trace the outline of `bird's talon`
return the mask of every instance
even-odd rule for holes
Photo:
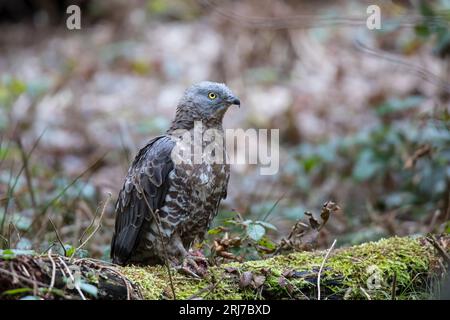
[[[177,272],[191,276],[195,278],[200,279],[201,277],[194,272],[190,270],[187,266],[183,265],[179,266],[177,266],[174,268],[178,271]]]

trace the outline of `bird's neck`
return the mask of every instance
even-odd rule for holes
[[[218,118],[207,118],[209,119],[204,118],[200,115],[186,112],[185,110],[177,110],[176,116],[167,132],[168,134],[172,134],[178,130],[189,130],[187,131],[193,130],[195,126],[201,126],[203,132],[204,131],[210,129],[214,129],[218,130],[223,131],[222,122],[222,117]]]

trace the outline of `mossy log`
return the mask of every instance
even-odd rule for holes
[[[0,255],[0,299],[80,299],[142,299],[139,289],[118,271],[117,267],[102,261],[90,259],[72,259],[58,255],[9,254]]]
[[[209,267],[207,274],[202,280],[172,272],[172,281],[176,299],[317,299],[319,284],[321,299],[410,299],[429,298],[432,293],[432,285],[434,281],[440,279],[445,270],[445,256],[450,248],[450,237],[440,237],[434,245],[424,238],[395,237],[351,247],[332,250],[325,260],[327,251],[297,252],[285,255],[279,255],[269,259],[240,263],[234,262],[215,267]],[[83,281],[98,287],[98,291],[95,296],[99,299],[173,299],[174,297],[167,269],[163,266],[151,266],[145,267],[129,266],[125,267],[109,266],[91,260],[81,259],[76,261],[82,271]],[[13,270],[22,277],[19,257],[6,260],[0,259],[0,293],[9,289],[7,296],[13,297],[11,289],[18,288],[24,284],[1,270],[9,270],[13,264]],[[32,276],[40,282],[37,286],[50,284],[51,279],[52,265],[46,256],[40,256],[40,274]],[[53,286],[64,293],[59,297],[65,297],[69,291],[71,298],[81,298],[76,290],[67,290],[67,282],[63,272],[59,272]],[[33,272],[28,260],[27,273]],[[16,291],[15,299],[21,294]],[[94,298],[87,293],[86,298]]]

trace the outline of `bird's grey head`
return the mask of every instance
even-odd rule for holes
[[[177,108],[177,114],[174,123],[184,121],[186,123],[193,120],[200,120],[206,123],[210,122],[213,125],[217,123],[220,124],[227,109],[232,105],[236,105],[240,106],[240,101],[225,84],[207,81],[203,81],[193,85],[186,90]]]

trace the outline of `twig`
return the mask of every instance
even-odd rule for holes
[[[79,286],[79,284],[75,279],[72,273],[65,262],[64,261],[61,257],[58,257],[58,258],[65,268],[70,277],[73,282],[75,288],[78,292],[82,300],[87,300],[86,299]]]
[[[119,271],[116,269],[115,265],[109,262],[101,260],[90,258],[81,258],[83,259],[78,259],[73,263],[77,265],[82,262],[87,261],[95,265],[100,269],[100,271],[104,269],[108,270],[113,273],[115,273],[115,274],[119,276],[117,277],[122,279],[126,287],[127,291],[127,300],[131,300],[131,292],[133,289],[131,285],[129,280]],[[138,290],[137,294],[138,293],[139,298],[143,298]],[[108,265],[103,265],[106,264]]]
[[[396,296],[397,282],[397,274],[394,270],[394,275],[393,279],[391,295],[391,300],[396,300]]]
[[[94,216],[89,225],[83,232],[80,237],[78,241],[81,244],[86,234],[92,226],[93,226],[99,212],[99,208],[97,207],[95,212],[94,215]]]
[[[33,187],[32,182],[31,174],[30,172],[28,158],[29,160],[29,155],[27,155],[25,151],[21,140],[20,137],[17,137],[17,141],[16,142],[19,148],[23,164],[24,170],[27,186],[30,196],[32,206],[35,211],[37,206]]]
[[[13,161],[10,174],[10,178],[8,184],[7,198],[5,203],[4,216],[0,225],[0,231],[4,230],[3,229],[4,223],[9,205],[10,200],[14,192],[16,186],[21,175],[25,168],[25,164],[22,164],[22,166],[15,178],[15,179],[12,185],[11,184],[10,185],[13,172],[13,169],[14,161]],[[35,141],[31,149],[27,155],[26,154],[26,158],[29,158],[32,154],[38,145],[43,136],[46,131],[46,127]]]
[[[4,207],[4,211],[1,223],[0,224],[0,232],[3,233],[8,211],[10,199],[12,198],[13,191],[15,187],[15,183],[11,184],[13,177],[14,165],[15,163],[13,159],[9,172],[9,175],[7,191],[6,199]],[[8,246],[9,244],[9,240],[11,239],[8,239]],[[17,177],[16,180],[17,182]]]
[[[108,152],[105,152],[103,155],[86,168],[85,170],[72,180],[69,184],[64,187],[62,191],[58,193],[55,197],[46,204],[39,214],[35,215],[30,225],[23,233],[23,235],[27,234],[35,224],[38,219],[46,214],[47,210],[61,197],[65,194],[65,192],[90,170],[97,165],[100,161],[104,159]]]
[[[10,269],[13,276],[12,283],[15,284],[18,282],[17,274],[14,268],[14,262],[11,262],[10,265]]]
[[[334,247],[336,243],[336,239],[335,239],[332,244],[331,246],[328,250],[323,260],[318,273],[317,283],[318,293],[318,300],[322,300],[321,299],[320,283],[321,275],[322,271],[325,263],[330,253]]]
[[[33,285],[37,284],[43,287],[48,287],[48,285],[36,280],[34,281],[31,280],[26,277],[25,277],[13,272],[0,268],[0,273],[3,273],[8,275],[14,277],[14,276],[21,280]]]
[[[26,267],[22,264],[22,265],[19,266],[21,267],[23,272],[25,275],[25,276],[30,277],[31,277],[30,273]]]
[[[370,296],[366,290],[362,287],[359,287],[359,288],[364,295],[365,295],[368,300],[372,300]]]
[[[188,296],[187,300],[192,300],[198,297],[199,297],[199,295],[205,292],[209,292],[204,296],[206,297],[208,296],[210,292],[214,290],[218,285],[220,283],[224,280],[225,277],[223,275],[219,280],[214,283],[210,284],[207,286],[201,289],[200,290],[189,297]]]
[[[46,254],[49,250],[55,246],[55,242],[53,241],[42,253],[42,254]]]
[[[63,242],[59,235],[59,234],[55,225],[50,217],[48,217],[48,219],[50,222],[53,228],[56,235],[57,239],[61,246],[63,250],[64,254],[64,256],[67,256],[67,253]]]
[[[51,256],[51,247],[48,252],[48,257],[51,262],[52,266],[52,273],[50,285],[48,290],[51,291],[54,286],[56,274],[56,265],[52,257]]]
[[[426,238],[426,240],[432,244],[433,246],[443,258],[445,262],[449,265],[450,265],[450,257],[444,249],[440,246],[435,237],[431,234],[429,234]]]
[[[101,221],[103,217],[107,206],[111,198],[111,193],[108,193],[108,197],[105,202],[99,218],[98,223],[96,227],[93,231],[74,251],[71,257],[70,256],[70,260],[71,262],[73,258],[78,251],[89,241],[100,228],[101,226]],[[95,218],[95,216],[91,224],[88,228],[94,224]]]
[[[8,243],[8,239],[6,238],[0,234],[0,239],[4,241],[6,243]]]
[[[288,285],[290,285],[293,291],[290,293],[289,291],[291,290],[287,289],[286,292],[292,300],[293,298],[291,295],[291,293],[295,293],[295,291],[298,291],[302,296],[305,300],[310,300],[310,298],[304,293],[300,290],[298,286],[294,285],[290,279],[284,275],[281,275],[286,281]]]
[[[162,246],[164,253],[165,263],[167,270],[171,288],[172,293],[173,297],[173,300],[176,300],[176,295],[174,286],[170,267],[169,262],[166,246],[162,234],[160,227],[160,223],[158,218],[148,202],[147,198],[146,198],[145,194],[143,194],[143,198],[152,215],[155,222]]]
[[[283,193],[275,202],[265,215],[262,220],[262,221],[266,221],[266,220],[277,206],[279,203],[285,196],[287,192],[287,191]]]
[[[432,73],[425,68],[418,66],[403,60],[393,55],[383,51],[368,47],[359,39],[355,39],[354,42],[356,49],[364,52],[370,54],[375,57],[381,58],[387,61],[395,63],[399,66],[407,68],[408,72],[414,73],[424,80],[432,84],[437,86],[445,92],[450,92],[450,83],[436,75]]]
[[[17,235],[17,242],[13,244],[12,243],[8,244],[11,246],[9,247],[14,247],[19,241],[20,243],[21,238],[20,233],[17,227],[14,223],[10,222],[9,225],[10,228],[14,229]],[[11,233],[12,235],[12,232]]]
[[[41,216],[45,214],[50,207],[62,196],[64,195],[67,190],[89,171],[94,167],[101,161],[102,161],[107,154],[107,152],[101,156],[101,157],[96,160],[90,165],[67,185],[62,189],[62,191],[57,194],[53,199],[48,202],[42,210],[41,212]]]

